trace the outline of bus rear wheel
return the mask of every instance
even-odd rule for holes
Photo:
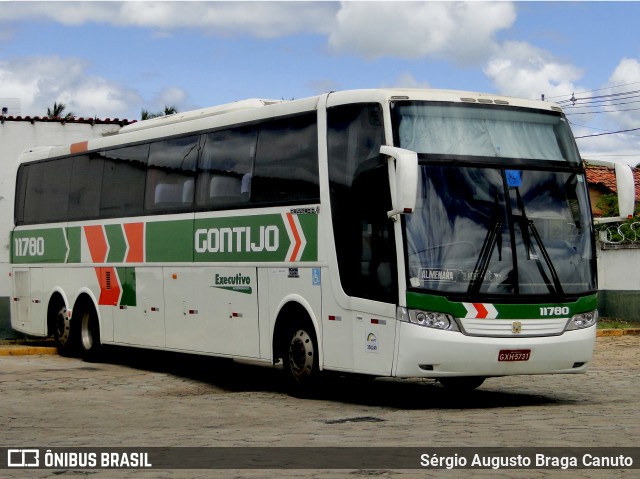
[[[295,327],[290,330],[284,353],[283,362],[284,369],[291,391],[295,394],[302,394],[310,392],[317,383],[320,375],[319,366],[317,342],[314,331],[307,325],[299,327]]]
[[[72,355],[73,351],[72,329],[71,328],[72,324],[66,306],[62,305],[58,307],[54,317],[53,332],[56,346],[59,354],[63,356],[68,356]]]
[[[81,306],[78,314],[79,326],[79,339],[81,354],[86,361],[93,362],[99,360],[101,349],[101,344],[98,318],[93,306],[85,303]]]

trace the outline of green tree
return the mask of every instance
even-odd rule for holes
[[[145,109],[141,109],[141,120],[146,120],[163,116],[174,114],[178,112],[177,108],[174,106],[165,106],[164,111],[152,113]]]

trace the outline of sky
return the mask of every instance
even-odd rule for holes
[[[506,2],[395,2],[381,1],[311,2],[289,1],[226,2],[188,1],[13,2],[0,0],[0,100],[10,113],[42,117],[55,102],[62,102],[74,115],[85,117],[140,119],[142,109],[156,113],[171,105],[181,112],[251,98],[298,99],[334,90],[393,87],[410,87],[477,91],[557,102],[565,110],[583,157],[625,162],[634,166],[640,162],[640,2]]]

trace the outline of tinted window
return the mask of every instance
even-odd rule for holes
[[[104,159],[105,163],[101,189],[100,210],[101,216],[108,217],[141,215],[143,211],[143,205],[145,177],[148,155],[149,145],[135,146],[103,151],[100,156]]]
[[[25,221],[24,211],[25,199],[29,166],[23,165],[19,167],[16,183],[16,187],[14,216],[15,224],[23,224]]]
[[[352,105],[330,109],[328,113],[328,144],[331,205],[335,243],[341,283],[344,291],[350,295],[380,301],[397,302],[397,273],[393,224],[386,216],[391,207],[387,167],[379,153],[383,140],[382,112],[379,104],[369,105]]]
[[[260,128],[252,185],[251,201],[257,203],[299,203],[319,201],[317,134],[316,114],[313,113],[270,122]]]
[[[69,186],[72,158],[66,158],[59,161],[49,161],[27,165],[28,173],[24,209],[24,223],[29,223],[65,221],[67,212],[69,193]]]
[[[442,160],[449,161],[454,157],[458,159],[465,159],[469,157],[504,158],[532,161],[547,161],[568,162],[578,166],[581,160],[568,123],[560,113],[539,110],[471,104],[462,104],[416,101],[406,102],[402,101],[392,105],[395,139],[398,146],[423,154],[440,156]]]
[[[195,173],[198,157],[200,137],[195,136],[172,139],[151,143],[146,180],[145,208],[149,210],[174,209],[179,209],[192,206],[195,188]]]
[[[253,163],[256,148],[257,130],[253,128],[239,128],[231,130],[225,130],[211,133],[204,136],[204,144],[199,167],[197,193],[197,204],[201,206],[223,206],[244,203],[249,200],[251,190]]]
[[[99,216],[100,206],[100,185],[102,180],[104,165],[103,159],[96,155],[83,155],[72,158],[71,180],[69,193],[68,218],[70,221],[82,219],[95,218]]]

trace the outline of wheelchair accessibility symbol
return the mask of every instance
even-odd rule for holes
[[[312,285],[320,285],[321,283],[321,272],[320,268],[312,268]]]

